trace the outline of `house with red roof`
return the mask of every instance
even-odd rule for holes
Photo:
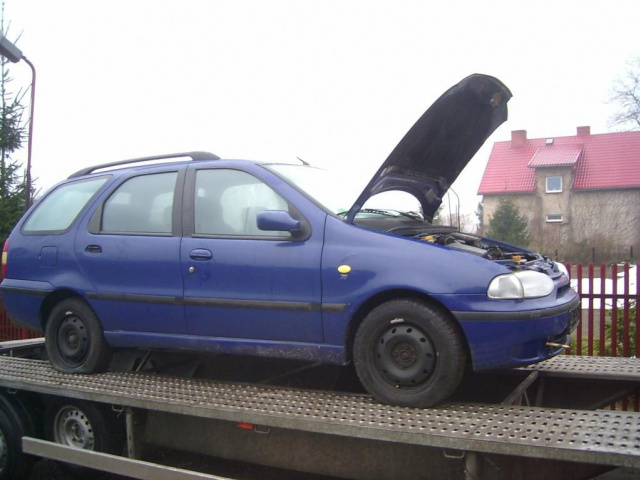
[[[509,196],[519,208],[520,213],[529,217],[530,247],[549,255],[559,254],[563,258],[576,258],[595,247],[601,255],[635,252],[640,252],[640,131],[599,134],[591,134],[590,127],[578,127],[576,136],[529,139],[525,130],[512,131],[511,141],[495,142],[477,194],[483,195],[483,226],[488,227],[501,198]]]

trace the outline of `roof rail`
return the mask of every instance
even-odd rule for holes
[[[221,158],[211,152],[193,151],[171,154],[167,154],[131,159],[108,163],[107,163],[85,168],[76,172],[68,177],[70,179],[86,175],[92,173],[97,170],[105,168],[121,166],[131,164],[140,163],[157,160],[170,159],[184,157],[190,157],[193,161],[214,160],[218,160]]]

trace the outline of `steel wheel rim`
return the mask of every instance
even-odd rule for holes
[[[54,440],[58,443],[81,449],[90,450],[94,450],[95,438],[92,426],[85,414],[80,410],[74,407],[68,406],[60,409],[54,421]]]
[[[402,323],[393,325],[386,329],[379,335],[375,345],[374,358],[378,373],[385,381],[396,388],[413,388],[422,386],[429,381],[435,369],[436,363],[436,350],[428,335],[421,329],[412,324]]]
[[[57,342],[61,355],[66,361],[77,363],[84,359],[88,351],[89,343],[89,333],[84,323],[81,318],[73,314],[69,314],[62,320],[58,329]]]

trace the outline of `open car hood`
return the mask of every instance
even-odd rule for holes
[[[475,74],[464,79],[449,89],[422,115],[395,148],[370,181],[348,212],[347,221],[352,222],[367,200],[374,195],[387,191],[398,190],[412,194],[420,202],[425,219],[431,221],[449,187],[493,131],[507,119],[507,103],[512,95],[508,88],[496,78],[487,75]]]

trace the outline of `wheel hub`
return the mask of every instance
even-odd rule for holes
[[[392,350],[391,354],[394,362],[398,367],[403,368],[408,368],[415,364],[418,359],[418,353],[416,348],[412,345],[408,343],[402,342],[395,346]]]
[[[379,337],[375,351],[375,359],[378,372],[386,382],[398,388],[418,387],[428,381],[434,370],[436,362],[436,351],[430,339],[421,329],[409,324],[388,327]]]
[[[94,450],[95,439],[91,425],[84,413],[76,408],[66,407],[60,410],[56,417],[55,434],[55,441],[59,443],[81,449]]]
[[[58,342],[61,354],[68,360],[75,361],[82,360],[85,356],[88,350],[89,342],[89,337],[87,329],[81,319],[74,315],[70,315],[62,320],[58,332]]]

